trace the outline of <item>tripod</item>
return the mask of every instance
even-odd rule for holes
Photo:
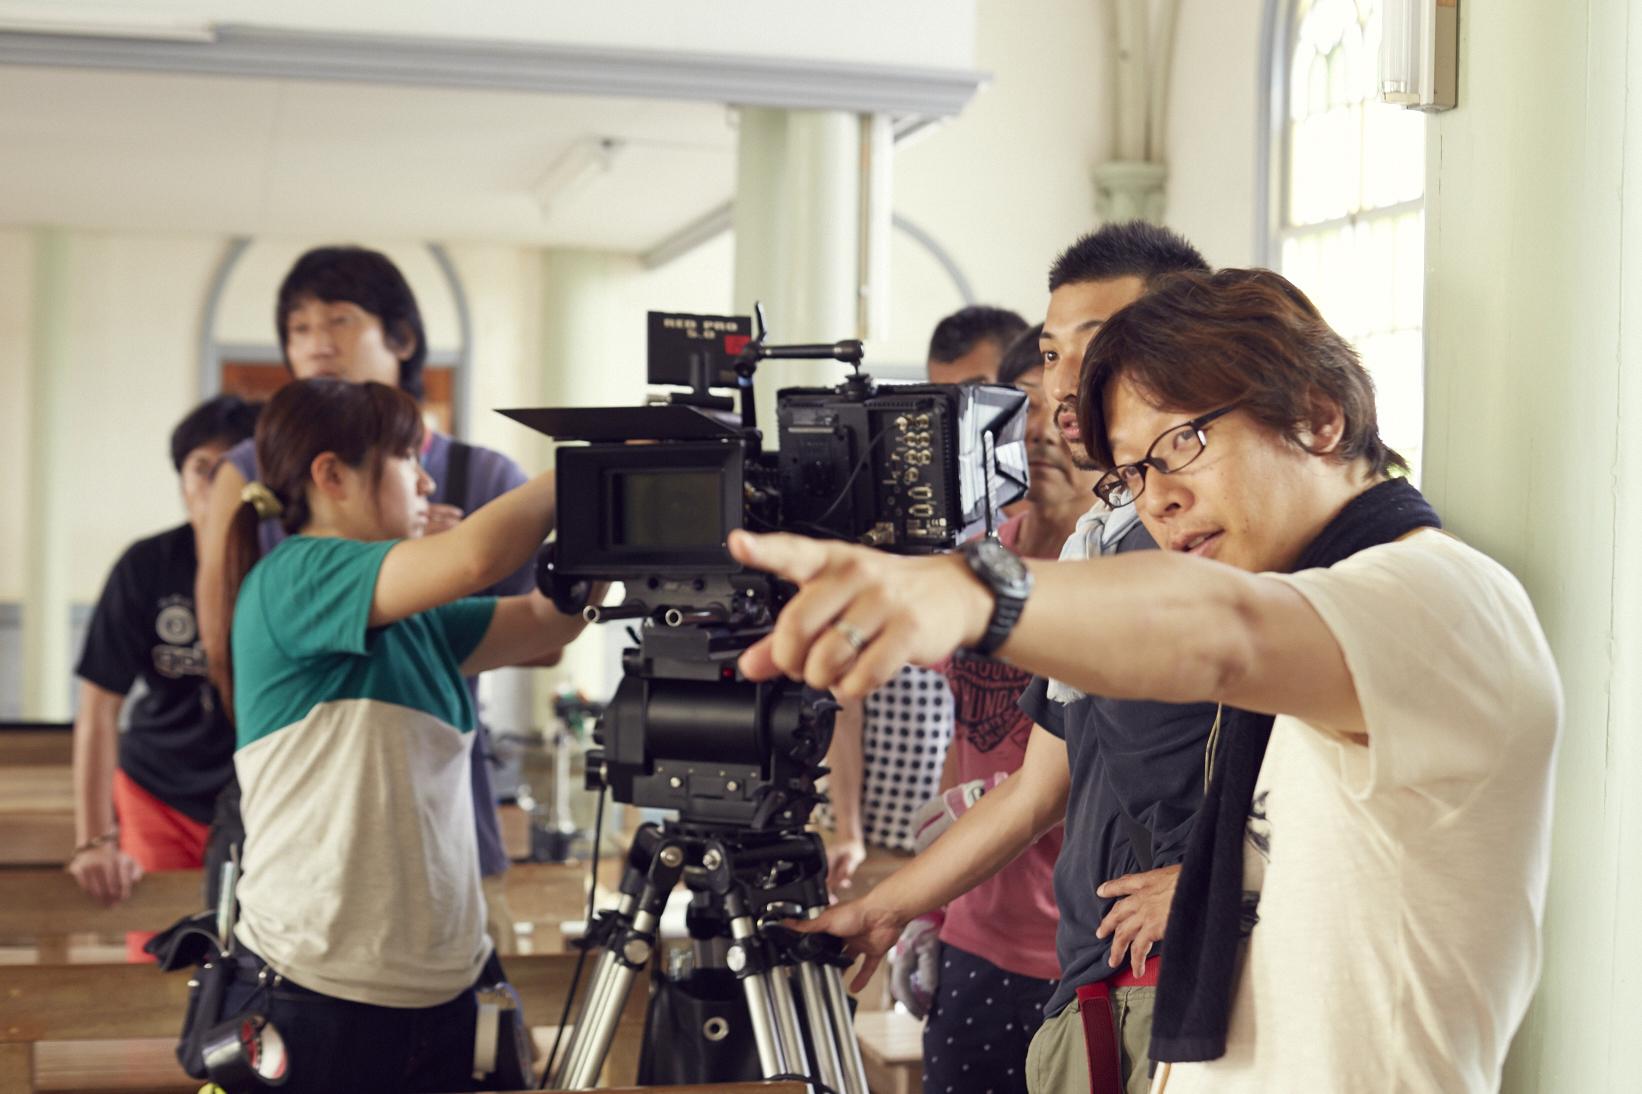
[[[779,925],[779,919],[817,915],[826,905],[824,848],[818,835],[802,831],[762,831],[669,821],[640,827],[630,848],[617,909],[598,913],[582,945],[602,950],[564,1056],[551,1076],[554,1088],[590,1089],[602,1067],[634,979],[656,951],[660,918],[669,894],[681,878],[692,894],[688,929],[698,944],[723,945],[724,963],[739,981],[763,1077],[805,1078],[817,1094],[867,1094],[865,1074],[840,970],[850,963],[832,936],[799,934]],[[796,976],[799,994],[795,1000],[791,979]]]

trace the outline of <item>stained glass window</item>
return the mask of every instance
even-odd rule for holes
[[[1279,270],[1310,295],[1330,324],[1356,346],[1375,380],[1382,436],[1418,470],[1423,426],[1423,258],[1424,114],[1380,103],[1375,98],[1380,31],[1380,0],[1289,0],[1278,213],[1274,240]]]

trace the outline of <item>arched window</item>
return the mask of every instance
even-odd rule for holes
[[[1375,380],[1382,436],[1418,470],[1423,424],[1423,189],[1425,173],[1425,115],[1378,102],[1375,97],[1380,31],[1380,0],[1273,0],[1279,7],[1276,57],[1282,79],[1274,79],[1277,162],[1272,251],[1278,269],[1310,295],[1330,324],[1356,346]]]

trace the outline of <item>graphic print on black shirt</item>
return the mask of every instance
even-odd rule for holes
[[[141,687],[127,709],[128,725],[119,738],[119,767],[142,789],[192,819],[209,823],[216,795],[232,773],[233,733],[208,679],[193,602],[196,561],[193,528],[185,525],[132,544],[110,573],[92,618],[76,675],[115,695],[128,695],[140,681]]]
[[[1031,730],[1031,722],[1023,718],[1018,703],[1020,695],[1032,679],[1032,675],[995,659],[960,651],[947,666],[945,674],[951,682],[955,705],[955,724],[968,743],[984,754],[991,752],[1003,741],[1013,735],[1023,748]]]

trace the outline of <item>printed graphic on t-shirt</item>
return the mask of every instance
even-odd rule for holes
[[[953,659],[947,668],[946,674],[951,683],[955,707],[955,720],[966,741],[982,753],[990,753],[1005,739],[1014,738],[1023,748],[1030,733],[1031,721],[1023,716],[1018,705],[1019,696],[1032,677],[1009,665],[990,658],[961,654]]]
[[[1266,868],[1270,861],[1272,829],[1267,810],[1269,790],[1259,790],[1254,798],[1245,831],[1244,884],[1240,912],[1240,934],[1247,938],[1259,921],[1258,911]]]
[[[155,670],[165,677],[205,676],[207,672],[204,650],[196,644],[198,629],[191,598],[173,594],[159,600],[154,630],[162,642],[151,649]]]

